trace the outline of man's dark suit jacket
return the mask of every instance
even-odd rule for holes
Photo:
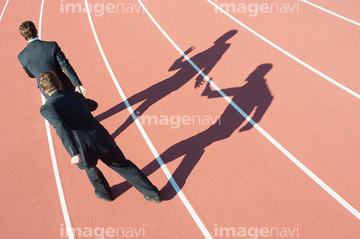
[[[71,157],[80,154],[83,160],[78,166],[81,169],[94,162],[117,147],[116,143],[108,132],[93,116],[88,108],[87,100],[83,96],[83,95],[77,92],[65,91],[60,90],[53,93],[44,105],[40,109],[41,114],[55,129],[65,148]]]
[[[41,89],[39,85],[39,78],[41,73],[48,71],[52,71],[55,73],[62,84],[61,90],[74,91],[74,86],[76,87],[82,84],[74,70],[56,42],[50,42],[38,40],[35,40],[28,43],[27,47],[18,55],[18,59],[29,77],[37,79],[38,88]],[[49,96],[41,91],[45,98],[49,98]]]

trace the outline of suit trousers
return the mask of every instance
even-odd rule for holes
[[[108,166],[119,174],[133,186],[141,193],[145,196],[159,196],[159,192],[158,190],[135,164],[125,158],[120,148],[116,147],[115,149],[101,157],[100,160]],[[96,166],[98,159],[95,162],[84,168],[90,181],[95,189],[95,192],[105,199],[113,200],[112,192],[108,183],[106,179],[100,170]]]

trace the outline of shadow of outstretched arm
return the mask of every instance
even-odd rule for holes
[[[259,123],[261,119],[262,118],[269,107],[273,99],[273,98],[271,95],[268,100],[264,101],[262,104],[258,105],[252,118],[253,122],[248,121],[248,123],[244,126],[241,128],[240,128],[239,132],[243,132],[252,129],[254,125],[252,124],[255,123]]]
[[[216,98],[223,97],[218,91],[214,90],[211,89],[210,85],[209,81],[202,93],[202,96],[207,96],[207,98]],[[239,87],[232,87],[234,88],[230,88],[221,90],[225,95],[230,96],[234,96],[237,92],[239,89]],[[212,77],[210,80],[212,81]]]
[[[187,60],[183,61],[185,57],[185,55],[187,55],[195,49],[195,47],[193,46],[191,47],[185,51],[183,55],[175,61],[171,67],[170,67],[168,71],[173,71],[179,69],[183,67],[183,64],[187,62]]]

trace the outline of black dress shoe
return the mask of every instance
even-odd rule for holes
[[[144,194],[144,198],[148,201],[155,201],[156,203],[160,203],[162,202],[162,198],[161,195],[157,196],[145,196]]]
[[[102,197],[96,192],[95,193],[96,197],[100,199],[105,200],[107,202],[111,202],[112,200],[111,199],[107,199]]]

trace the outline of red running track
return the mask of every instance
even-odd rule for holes
[[[223,97],[209,98],[201,96],[206,84],[194,89],[197,73],[189,63],[180,64],[180,54],[141,8],[137,1],[89,1],[94,5],[124,4],[124,11],[102,13],[94,8],[91,16],[100,42],[115,78],[132,105],[133,111],[141,113],[142,127],[181,189],[190,206],[186,207],[169,183],[162,169],[158,168],[153,154],[136,124],[129,120],[130,113],[118,105],[123,101],[104,62],[93,34],[87,14],[82,10],[75,13],[60,12],[65,2],[45,0],[42,18],[41,38],[58,42],[88,90],[88,96],[99,102],[99,108],[94,113],[111,133],[128,158],[136,163],[162,191],[165,199],[161,204],[149,203],[120,177],[99,163],[101,169],[110,182],[117,197],[115,201],[107,203],[96,198],[85,174],[70,163],[70,159],[53,130],[51,130],[63,190],[71,226],[76,229],[75,238],[115,238],[134,237],[157,238],[204,238],[209,232],[209,237],[268,238],[357,238],[360,233],[358,213],[360,206],[358,189],[359,175],[358,156],[360,107],[358,99],[287,56],[250,32],[224,14],[220,13],[206,0],[189,1],[144,1],[145,7],[182,52],[194,46],[188,55],[220,89],[229,94],[237,105],[253,117],[256,105],[271,103],[262,114],[259,126],[354,208],[353,214],[296,165],[255,127],[239,132],[246,124]],[[26,1],[10,0],[0,21],[1,71],[2,84],[1,89],[1,163],[1,238],[65,238],[66,228],[53,171],[44,121],[39,113],[41,97],[34,81],[26,76],[17,60],[17,55],[27,45],[18,32],[18,27],[24,20],[31,20],[39,26],[41,0]],[[298,7],[298,13],[259,13],[255,16],[230,9],[231,15],[284,50],[355,92],[360,93],[358,65],[360,30],[357,26],[299,1],[287,1],[288,6]],[[359,22],[359,3],[353,0],[325,2],[314,0],[310,2]],[[248,88],[246,79],[260,64],[273,64],[265,77],[267,83]],[[175,121],[180,117],[199,118],[203,120],[189,125]],[[237,30],[224,44],[213,43],[230,30]],[[222,118],[220,131],[208,130],[212,120]],[[169,120],[167,125],[147,121],[151,116]],[[198,217],[198,225],[189,212],[190,207]],[[244,4],[265,3],[269,1],[243,1]],[[273,101],[266,97],[267,90],[271,92]],[[83,1],[74,1],[68,3],[85,5]],[[278,0],[270,2],[280,6],[283,2]],[[222,0],[215,3],[239,3]],[[4,7],[7,1],[1,0],[0,7]]]

